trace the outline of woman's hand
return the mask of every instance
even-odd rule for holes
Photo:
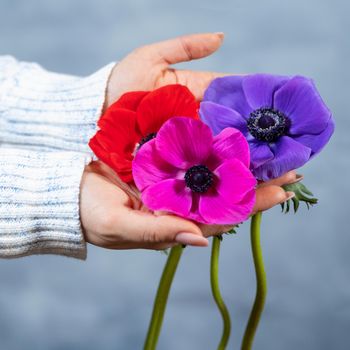
[[[113,103],[124,93],[130,91],[142,90],[147,91],[155,89],[165,85],[178,83],[188,87],[198,100],[202,99],[204,92],[208,85],[214,78],[224,74],[209,72],[199,72],[188,70],[178,70],[171,67],[171,65],[178,63],[206,57],[218,50],[222,43],[224,37],[223,33],[207,33],[205,34],[198,34],[188,35],[141,47],[133,51],[120,62],[113,69],[108,83],[107,90],[105,107],[109,107]]]
[[[233,226],[206,225],[200,224],[172,215],[151,212],[144,207],[140,199],[137,189],[122,182],[112,169],[100,161],[95,161],[86,167],[81,184],[80,215],[86,241],[97,246],[113,249],[129,249],[133,248],[164,249],[179,243],[197,246],[208,246],[206,237],[218,234],[229,230]],[[291,193],[286,193],[280,186],[287,183],[291,183],[299,180],[293,170],[280,178],[260,185],[257,190],[257,198],[254,211],[261,211],[266,210],[288,199]]]

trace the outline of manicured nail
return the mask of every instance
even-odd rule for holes
[[[182,232],[178,234],[177,234],[175,238],[175,241],[182,244],[187,245],[197,246],[201,246],[203,247],[208,246],[208,241],[207,239],[203,237],[192,233],[186,232]]]
[[[297,174],[296,176],[296,180],[293,182],[296,183],[302,181],[304,178],[305,177],[301,174]]]
[[[214,34],[218,35],[222,41],[222,39],[223,39],[225,34],[223,33],[225,32],[215,32]]]
[[[286,198],[281,201],[280,204],[287,201],[291,199],[295,196],[295,193],[291,191],[287,191],[286,194]]]

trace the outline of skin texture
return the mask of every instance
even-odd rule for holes
[[[191,221],[161,212],[151,212],[141,204],[137,189],[122,182],[116,174],[107,166],[98,160],[89,164],[85,169],[81,183],[80,202],[80,213],[82,226],[86,241],[97,246],[110,249],[131,249],[135,248],[156,249],[164,249],[180,243],[198,246],[207,246],[209,241],[205,238],[229,230],[232,226],[207,225],[197,224]],[[187,70],[178,70],[171,68],[172,64],[188,61],[205,57],[217,51],[221,45],[224,37],[223,33],[209,33],[189,35],[138,48],[132,52],[113,68],[108,84],[106,94],[105,108],[112,105],[124,92],[138,90],[151,90],[169,84],[179,83],[187,86],[198,100],[202,99],[205,90],[211,80],[224,74],[209,72],[198,72]],[[287,183],[298,181],[296,173],[291,171],[279,178],[259,185],[254,212],[266,210],[288,199],[293,193],[286,193],[280,186]]]

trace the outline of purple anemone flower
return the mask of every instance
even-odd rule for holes
[[[300,76],[290,77],[265,74],[257,74],[244,76],[229,76],[215,79],[206,90],[203,101],[200,106],[200,115],[202,120],[217,134],[227,127],[233,127],[239,129],[245,136],[250,146],[251,158],[251,168],[255,176],[259,179],[265,181],[278,177],[289,171],[300,167],[320,152],[329,140],[334,130],[334,123],[331,112],[324,103],[311,79]]]
[[[249,169],[250,159],[248,143],[240,131],[233,128],[227,128],[214,137],[209,127],[201,121],[183,117],[174,117],[164,123],[155,138],[142,145],[136,154],[132,164],[133,177],[136,185],[142,194],[142,201],[150,209],[170,212],[189,219],[208,224],[235,224],[246,220],[251,213],[255,202],[255,192],[256,180]]]

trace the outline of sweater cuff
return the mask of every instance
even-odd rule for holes
[[[85,260],[87,252],[80,221],[79,208],[79,202],[80,184],[85,165],[90,162],[91,157],[72,152],[37,152],[2,148],[0,154],[0,257],[5,258],[19,257],[34,254],[58,254]]]
[[[0,140],[5,143],[19,145],[28,145],[65,150],[84,152],[92,154],[87,144],[97,130],[97,122],[101,114],[105,100],[106,89],[108,80],[115,63],[111,63],[88,77],[80,77],[50,72],[35,63],[19,62],[13,59],[3,58],[0,62],[1,73],[0,78]]]

